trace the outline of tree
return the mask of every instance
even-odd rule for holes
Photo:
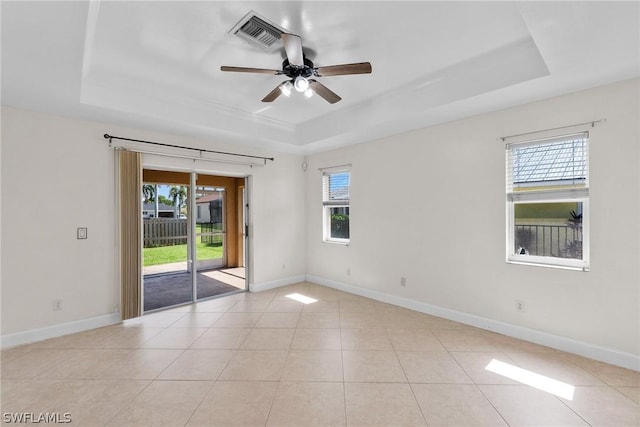
[[[582,259],[583,255],[582,238],[582,221],[583,217],[582,213],[579,214],[572,210],[568,213],[570,213],[571,218],[568,219],[568,226],[574,231],[573,235],[574,239],[567,242],[565,246],[565,257],[572,258]]]
[[[169,197],[173,202],[175,209],[175,213],[174,218],[178,218],[180,213],[181,208],[182,208],[187,197],[187,191],[185,186],[181,186],[177,187],[172,185],[169,192]]]
[[[169,206],[173,206],[174,204],[174,202],[168,198],[162,195],[159,195],[158,197],[158,201],[163,204]]]
[[[582,213],[578,214],[573,210],[570,210],[570,214],[571,218],[568,219],[569,227],[580,232],[582,231],[582,220],[583,216]]]
[[[144,184],[142,188],[142,194],[144,199],[144,203],[154,202],[155,200],[155,186],[151,184]]]

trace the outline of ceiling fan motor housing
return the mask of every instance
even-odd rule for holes
[[[304,66],[299,66],[291,65],[287,59],[284,60],[282,66],[283,74],[293,79],[299,76],[303,77],[308,78],[315,75],[315,71],[314,66],[312,61],[305,57],[304,58]]]
[[[316,68],[311,60],[307,58],[304,52],[300,36],[282,32],[280,36],[284,46],[286,57],[282,63],[282,69],[278,70],[261,68],[220,66],[221,71],[242,72],[248,73],[267,74],[279,76],[284,75],[290,79],[282,82],[262,99],[262,102],[272,102],[283,93],[288,96],[293,88],[309,97],[315,93],[331,104],[338,102],[341,98],[313,77],[334,76],[356,74],[367,74],[372,72],[371,64],[367,62],[326,66]]]

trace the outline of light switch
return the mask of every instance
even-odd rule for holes
[[[77,228],[77,239],[87,239],[87,228],[85,227],[79,227],[81,228]]]

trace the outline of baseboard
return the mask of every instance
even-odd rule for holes
[[[391,304],[447,319],[494,332],[579,355],[636,371],[640,371],[640,356],[548,333],[479,316],[450,309],[376,291],[350,285],[313,275],[307,275],[305,280],[310,282]]]
[[[299,275],[262,283],[255,284],[251,283],[249,285],[249,290],[252,292],[258,292],[281,287],[305,281],[306,277],[305,275]]]
[[[342,283],[314,275],[300,275],[257,284],[250,284],[250,291],[258,292],[307,281],[354,294],[458,322],[568,352],[629,369],[640,371],[640,356],[540,331],[438,306],[355,286]],[[41,328],[4,335],[0,336],[0,348],[8,348],[111,325],[120,322],[120,316],[117,312],[87,319],[63,323]]]
[[[3,335],[0,338],[0,348],[7,348],[39,341],[79,332],[85,331],[118,323],[121,319],[119,313],[113,313],[91,318],[57,324],[41,328]]]
[[[118,323],[122,320],[119,313],[113,313],[96,317],[58,324],[36,329],[29,330],[0,336],[0,348],[8,348],[40,341],[61,336],[85,331]],[[305,275],[299,275],[262,283],[249,285],[250,291],[255,292],[263,291],[280,287],[305,281]]]

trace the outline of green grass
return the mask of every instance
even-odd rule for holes
[[[147,248],[143,248],[143,254],[144,266],[149,266],[170,263],[187,261],[187,244],[182,245],[166,246]],[[221,245],[215,246],[200,242],[198,242],[196,246],[197,259],[200,260],[222,258],[223,247]]]

